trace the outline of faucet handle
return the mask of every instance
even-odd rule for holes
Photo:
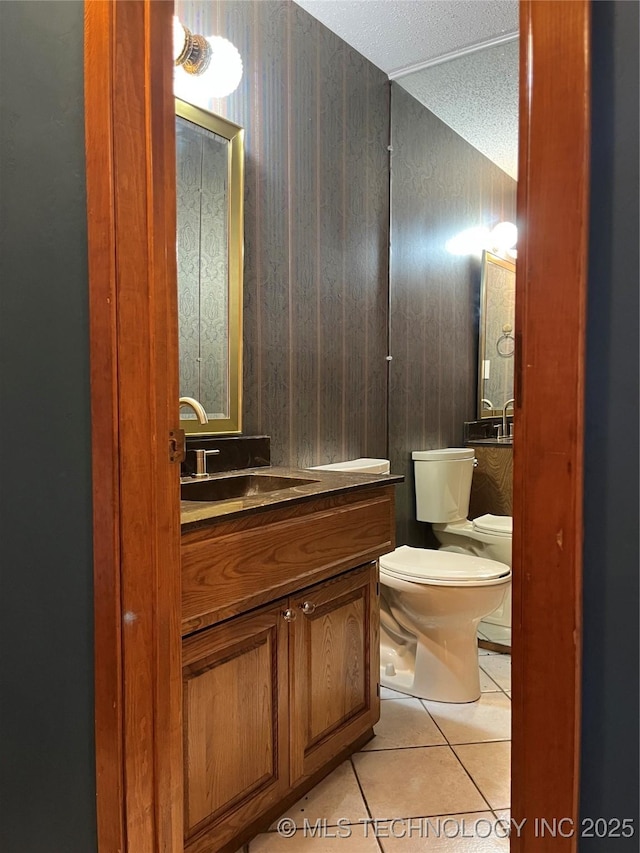
[[[195,449],[196,463],[196,468],[195,477],[208,477],[207,467],[207,463],[206,461],[209,456],[220,455],[220,449],[212,449],[208,450],[202,449]]]
[[[502,424],[497,424],[493,426],[496,431],[496,438],[499,439],[503,437],[503,428]]]

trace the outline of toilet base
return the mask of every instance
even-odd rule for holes
[[[439,547],[440,551],[472,556],[487,557],[487,559],[495,559],[499,561],[504,561],[506,565],[511,565],[511,559],[510,544],[508,553],[496,554],[494,548],[490,547],[483,548],[481,544],[470,539],[466,540],[468,547],[463,547],[459,544],[451,544],[452,536],[446,537],[440,534],[439,541],[445,540],[450,543]],[[484,617],[482,621],[507,628],[511,628],[512,608],[512,596],[511,583],[509,583],[504,599],[498,608],[490,614]]]
[[[432,636],[420,636],[400,646],[381,626],[380,673],[381,686],[425,700],[452,703],[467,703],[477,701],[480,697],[479,669],[477,651],[477,625],[468,630],[451,632],[434,631]]]
[[[482,621],[505,628],[511,628],[512,606],[512,590],[510,583],[501,606],[488,615],[484,617]]]

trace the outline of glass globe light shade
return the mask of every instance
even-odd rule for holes
[[[173,59],[174,63],[178,60],[185,48],[186,36],[185,28],[176,15],[173,15]]]
[[[241,80],[243,72],[243,66],[240,54],[236,47],[228,40],[219,36],[210,36],[205,38],[212,50],[211,59],[205,71],[200,75],[189,74],[180,67],[176,68],[174,78],[174,90],[177,95],[190,102],[207,107],[211,99],[225,97],[232,93],[238,86]]]
[[[491,233],[491,238],[495,247],[504,251],[512,248],[516,245],[518,233],[516,225],[510,222],[505,221],[497,224],[493,229]]]

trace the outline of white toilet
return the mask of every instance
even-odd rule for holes
[[[512,517],[487,514],[469,521],[467,517],[474,462],[474,452],[472,448],[448,448],[439,450],[415,451],[412,455],[415,470],[416,484],[420,481],[423,485],[419,491],[416,485],[417,519],[424,521],[431,520],[434,535],[441,544],[440,550],[486,558],[500,562],[512,567]],[[511,585],[509,585],[503,601],[495,611],[483,618],[483,622],[511,628]],[[455,491],[443,504],[435,505],[430,499],[441,487],[450,492]],[[460,463],[460,465],[442,465],[447,462]],[[443,485],[443,478],[448,482]]]
[[[381,646],[381,684],[410,695],[442,702],[471,702],[479,698],[480,690],[477,648],[477,625],[486,615],[500,606],[510,585],[511,573],[510,566],[485,557],[456,552],[456,548],[431,550],[403,546],[380,558],[381,606],[380,620]],[[415,451],[412,457],[419,463],[427,453],[428,467],[416,464],[416,494],[418,506],[418,520],[433,521],[443,528],[467,516],[474,457],[471,449]],[[376,459],[358,459],[316,467],[325,470],[389,473],[389,461]]]
[[[428,700],[448,702],[470,702],[479,699],[480,689],[477,650],[477,627],[480,621],[501,605],[510,586],[511,572],[509,565],[481,555],[472,556],[455,543],[451,548],[432,550],[403,546],[380,558],[381,604],[381,684],[392,689]],[[434,523],[435,534],[454,535],[447,527],[466,521],[474,461],[473,449],[452,449],[414,452],[417,519]]]

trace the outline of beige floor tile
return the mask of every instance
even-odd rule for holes
[[[509,742],[493,742],[454,746],[454,750],[489,804],[492,809],[508,809],[510,805],[510,762],[511,746]]]
[[[483,693],[478,701],[473,703],[451,704],[423,700],[424,704],[450,743],[472,743],[496,740],[509,740],[511,736],[511,701],[502,693]]]
[[[390,699],[407,698],[407,694],[404,694],[398,691],[380,685],[380,696],[381,700],[386,699]]]
[[[479,674],[480,678],[480,688],[482,693],[489,692],[499,692],[500,688],[492,678],[486,673],[481,666]]]
[[[511,655],[494,655],[486,658],[480,661],[480,667],[504,690],[511,690]]]
[[[310,824],[305,828],[299,829],[290,837],[286,837],[277,832],[266,832],[256,837],[249,845],[249,853],[380,853],[380,848],[372,830],[363,823],[350,826],[328,827],[324,824],[315,825]]]
[[[460,814],[436,817],[403,824],[393,824],[386,827],[377,826],[379,838],[385,853],[443,853],[507,853],[509,846],[505,827],[492,812],[478,812],[469,814]],[[385,828],[390,837],[384,837]]]
[[[291,818],[297,827],[304,827],[306,821],[313,823],[319,819],[325,821],[327,825],[336,825],[339,820],[354,822],[367,819],[368,814],[350,761],[345,761],[279,818]],[[277,820],[271,828],[276,829]]]
[[[266,833],[258,836],[249,844],[249,853],[380,853],[380,849],[373,833],[365,829],[364,825],[356,825],[351,827],[329,828],[321,832],[315,829],[316,835],[312,836],[309,830],[300,829],[290,838],[283,837],[276,832]],[[334,834],[340,833],[342,837],[330,837]]]
[[[353,756],[354,765],[372,817],[390,819],[406,817],[436,815],[484,810],[488,807],[448,746],[430,747],[362,752]]]
[[[422,704],[417,698],[406,698],[381,702],[381,717],[379,723],[374,727],[375,737],[363,747],[363,751],[387,749],[417,746],[428,746],[446,744],[445,739]]]

